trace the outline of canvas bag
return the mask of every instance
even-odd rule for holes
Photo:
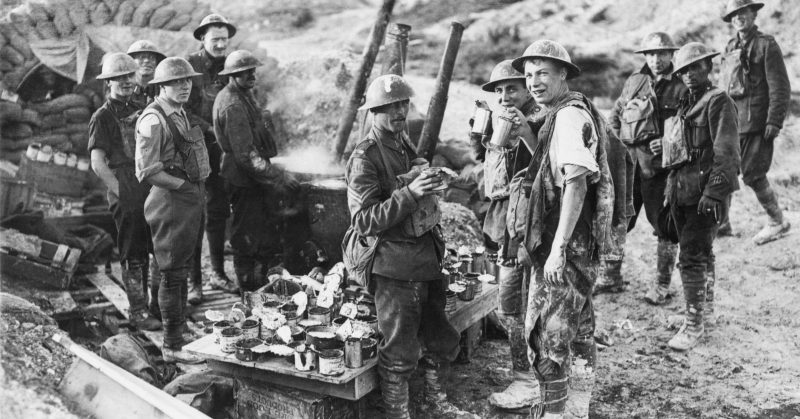
[[[633,146],[648,142],[660,136],[658,121],[656,96],[647,78],[643,77],[639,86],[636,90],[637,94],[627,102],[622,112],[620,119],[620,124],[619,137],[627,146]]]
[[[722,61],[722,66],[720,74],[720,86],[725,89],[729,96],[733,99],[738,99],[743,97],[747,94],[746,85],[746,80],[748,71],[747,64],[747,58],[745,50],[738,48],[724,54]]]
[[[679,114],[666,119],[664,125],[664,135],[662,139],[662,168],[671,170],[680,168],[689,162],[689,153],[688,146],[684,130],[684,120],[682,114]]]

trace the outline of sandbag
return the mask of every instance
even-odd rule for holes
[[[89,20],[88,16],[88,12],[80,0],[66,0],[65,5],[69,15],[71,21],[76,28],[80,28],[88,24]]]
[[[4,34],[3,31],[0,31],[0,47],[7,45],[9,43],[8,40]]]
[[[169,21],[162,29],[173,31],[178,31],[185,26],[191,23],[191,14],[177,14],[174,18]]]
[[[136,0],[125,0],[120,6],[114,19],[114,23],[119,26],[126,26],[130,24],[132,20],[133,15],[136,9]]]
[[[34,22],[50,20],[53,17],[51,13],[49,13],[45,4],[43,3],[29,1],[27,4],[28,8],[28,12]]]
[[[15,66],[9,62],[5,60],[0,60],[0,72],[4,72],[3,73],[14,70]]]
[[[0,50],[0,60],[4,60],[9,62],[14,66],[21,66],[25,60],[24,56],[10,45],[4,45]]]
[[[42,39],[46,40],[49,39],[58,39],[59,35],[54,23],[50,21],[43,21],[36,24],[36,31]]]
[[[88,122],[92,116],[91,112],[88,108],[84,107],[76,107],[64,110],[63,114],[65,118],[67,123]]]
[[[56,113],[60,113],[69,108],[81,107],[88,108],[91,106],[91,100],[83,95],[73,93],[64,95],[47,102],[32,104],[29,106],[41,114],[46,115]]]
[[[438,143],[436,148],[435,153],[443,156],[456,171],[460,170],[469,164],[475,164],[475,160],[472,156],[470,146],[467,142],[453,139]]]
[[[157,29],[161,29],[175,17],[177,13],[173,8],[168,5],[165,5],[156,10],[151,17],[149,23],[149,27]]]
[[[113,336],[109,338],[101,345],[99,353],[100,357],[107,360],[150,384],[159,388],[163,385],[162,378],[159,373],[154,361],[145,348],[145,342],[137,336],[125,333]]]
[[[12,90],[16,90],[20,83],[23,76],[20,71],[12,71],[8,72],[3,75],[3,83]]]
[[[144,27],[148,26],[149,21],[151,17],[156,10],[164,4],[163,0],[145,0],[140,3],[135,12],[132,18],[131,25],[138,27]]]
[[[0,122],[15,121],[19,121],[22,115],[23,110],[20,104],[12,102],[4,101],[0,101]]]
[[[63,134],[48,134],[46,135],[38,135],[32,136],[23,140],[15,141],[16,144],[23,148],[27,148],[27,146],[31,144],[38,143],[43,145],[58,146],[64,144],[71,144],[67,135]]]
[[[8,41],[8,45],[12,46],[16,50],[24,56],[26,60],[33,59],[35,57],[30,47],[28,40],[17,32],[13,27],[9,27],[9,33],[5,35]]]
[[[82,133],[75,133],[69,135],[70,141],[68,142],[72,145],[72,149],[80,151],[84,151],[88,149],[88,145],[89,141],[88,132],[84,132]]]
[[[72,34],[76,28],[70,17],[69,13],[64,4],[60,3],[55,3],[53,7],[55,15],[53,19],[53,22],[61,38],[68,36]]]
[[[14,15],[12,11],[8,16],[11,23],[18,33],[26,37],[26,38],[30,36],[29,34],[35,31],[35,24],[31,18],[27,14],[23,16]]]
[[[45,129],[49,129],[62,128],[67,124],[66,119],[62,113],[56,113],[52,114],[46,114],[42,116],[41,128]]]
[[[29,13],[29,10],[27,6],[23,4],[11,10],[7,15],[11,22],[15,24],[15,25],[32,26],[36,24],[33,20]]]
[[[41,117],[38,112],[31,109],[23,109],[19,119],[18,118],[19,122],[27,123],[35,127],[40,127],[42,123]]]
[[[199,7],[196,0],[177,0],[170,2],[170,6],[175,10],[178,15],[191,15],[194,10]]]
[[[203,413],[212,417],[218,417],[217,413],[224,412],[226,408],[234,406],[234,388],[233,379],[212,371],[203,371],[181,375],[164,387],[164,391]]]
[[[15,140],[23,139],[31,137],[33,135],[33,131],[32,127],[28,124],[20,122],[10,122],[2,125],[2,133],[3,137]]]
[[[90,19],[92,24],[99,26],[106,24],[112,20],[112,16],[108,7],[104,3],[100,2],[101,3],[96,3],[95,7],[90,13]]]
[[[58,134],[63,134],[70,135],[75,134],[84,133],[88,132],[88,123],[72,123],[74,124],[69,124],[58,127],[53,129],[51,133]]]
[[[111,16],[115,16],[118,10],[120,5],[122,4],[123,0],[103,0],[103,2],[107,7]]]

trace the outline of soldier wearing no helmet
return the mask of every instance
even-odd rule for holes
[[[231,291],[231,282],[224,270],[224,251],[226,222],[230,212],[230,204],[227,197],[224,180],[219,174],[222,152],[214,134],[212,110],[216,96],[228,84],[228,77],[219,73],[223,70],[230,40],[236,33],[236,28],[223,16],[216,14],[210,14],[203,19],[193,33],[194,38],[202,42],[200,50],[187,56],[188,61],[196,72],[201,74],[193,84],[190,98],[186,106],[190,119],[203,130],[210,160],[211,173],[205,184],[207,195],[206,209],[207,213],[205,232],[208,241],[212,270],[209,282],[212,287],[226,291]],[[200,270],[200,258],[194,262],[190,287],[190,303],[199,304],[202,300],[202,276]]]
[[[784,218],[775,193],[770,185],[766,175],[771,166],[774,148],[774,141],[781,129],[788,110],[791,88],[781,50],[774,38],[759,31],[754,22],[758,12],[765,3],[749,0],[729,0],[722,20],[729,22],[738,33],[726,44],[720,77],[721,86],[735,101],[738,111],[739,136],[741,148],[741,172],[743,182],[753,190],[769,218],[769,222],[752,238],[756,245],[760,245],[783,237],[790,230],[790,224]],[[726,219],[727,224],[721,227],[727,229],[730,235],[730,225]]]
[[[119,250],[122,278],[130,305],[131,322],[140,329],[155,330],[161,328],[161,323],[156,319],[160,317],[157,297],[159,277],[152,277],[149,312],[147,297],[150,255],[153,251],[150,229],[144,217],[144,203],[151,185],[137,181],[134,171],[134,156],[135,144],[134,125],[142,109],[140,105],[132,100],[136,84],[137,63],[130,57],[122,53],[113,53],[105,56],[102,65],[102,72],[96,79],[106,81],[109,90],[106,101],[93,115],[89,123],[89,149],[93,170],[107,187],[109,207],[117,228],[116,244]]]
[[[634,182],[634,205],[636,213],[627,227],[632,231],[642,207],[658,238],[657,253],[657,280],[653,282],[645,297],[646,301],[656,305],[663,304],[669,295],[668,291],[675,260],[677,246],[670,241],[665,232],[660,231],[658,220],[663,208],[664,194],[668,172],[661,167],[661,143],[666,119],[676,114],[680,98],[687,90],[680,79],[672,75],[672,58],[677,48],[667,33],[655,32],[645,36],[637,53],[644,55],[645,63],[639,71],[633,73],[626,81],[609,118],[610,126],[627,147],[634,160],[635,167]],[[595,293],[612,292],[622,292],[623,282],[621,272],[622,258],[618,260],[607,261],[595,287]]]
[[[166,361],[177,360],[183,362],[201,362],[199,358],[183,354],[180,350],[187,342],[182,333],[185,327],[185,306],[188,294],[187,283],[190,273],[190,268],[201,247],[205,196],[204,182],[210,171],[207,152],[201,129],[192,125],[183,107],[189,98],[193,78],[200,76],[187,61],[179,57],[165,58],[156,68],[150,84],[159,86],[159,95],[143,112],[136,124],[135,172],[138,180],[153,185],[144,203],[145,217],[152,231],[155,256],[161,271],[161,281],[158,297],[164,329],[163,353]]]

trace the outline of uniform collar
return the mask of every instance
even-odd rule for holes
[[[180,115],[183,113],[183,109],[181,106],[177,107],[174,106],[160,96],[157,96],[154,100],[163,110],[166,116],[172,115],[170,114],[175,113]]]
[[[535,113],[536,112],[538,108],[534,99],[531,97],[523,104],[521,109],[519,110],[526,116],[531,115]]]
[[[673,77],[672,72],[673,65],[670,63],[670,71],[665,74],[655,74],[649,67],[646,62],[639,71],[639,73],[649,76],[655,82],[662,80],[670,81]]]
[[[373,125],[371,132],[372,135],[376,141],[381,141],[382,144],[398,152],[403,151],[402,145],[404,141],[405,133],[396,134],[389,131],[384,130]]]
[[[750,41],[758,32],[758,25],[754,25],[745,33],[744,38],[740,38],[740,33],[737,32],[736,37],[737,41],[743,45]]]

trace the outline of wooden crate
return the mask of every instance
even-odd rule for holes
[[[47,241],[35,236],[23,234],[13,229],[0,229],[0,269],[5,279],[33,285],[45,289],[67,289],[77,266],[82,250]]]
[[[92,176],[94,176],[91,172],[79,170],[75,168],[31,160],[23,155],[20,161],[20,165],[17,177],[23,180],[35,183],[37,191],[55,195],[74,197],[83,197],[87,191],[93,187]]]
[[[354,402],[306,391],[289,388],[271,384],[236,378],[234,387],[236,402],[235,410],[237,417],[259,419],[349,419],[358,417],[359,402]]]

